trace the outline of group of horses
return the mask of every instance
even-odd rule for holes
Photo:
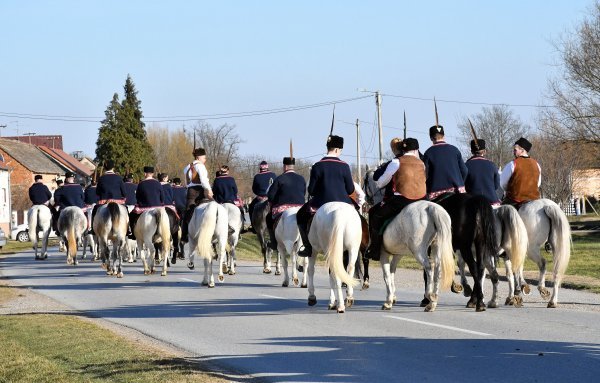
[[[565,215],[553,201],[542,199],[524,204],[518,211],[513,206],[502,206],[494,210],[483,197],[466,194],[454,194],[439,202],[417,201],[407,206],[385,226],[380,260],[387,293],[381,309],[390,310],[396,301],[395,273],[399,259],[409,250],[424,269],[425,291],[421,305],[427,311],[435,311],[441,291],[450,288],[469,297],[467,306],[483,312],[487,307],[497,307],[499,277],[496,267],[500,257],[504,258],[509,289],[505,304],[522,306],[522,295],[531,292],[523,276],[524,259],[528,256],[540,267],[538,289],[543,298],[549,299],[548,307],[556,307],[560,285],[570,257],[570,228]],[[297,257],[302,244],[296,220],[297,207],[288,208],[278,218],[273,239],[277,244],[276,276],[284,272],[283,287],[289,286],[288,257],[291,261],[292,284],[308,288],[308,305],[315,305],[314,271],[318,253],[324,254],[330,282],[329,309],[342,313],[354,304],[354,289],[358,283],[356,276],[359,268],[364,279],[363,289],[368,287],[368,260],[359,261],[366,244],[364,221],[353,206],[343,202],[329,202],[318,209],[310,225],[309,238],[313,248],[313,256],[306,258]],[[195,256],[203,260],[204,268],[203,286],[214,287],[213,262],[218,262],[218,280],[223,283],[225,273],[235,275],[235,251],[243,224],[240,210],[234,205],[205,200],[196,205],[190,221],[187,247],[179,244],[179,218],[170,208],[158,207],[144,211],[137,221],[134,232],[146,275],[155,272],[156,260],[163,262],[162,276],[166,275],[170,264],[187,255],[189,269],[195,269]],[[98,244],[99,254],[107,274],[123,277],[122,259],[128,248],[127,231],[130,214],[125,206],[111,202],[100,207],[91,223]],[[68,264],[77,265],[76,251],[90,225],[82,208],[70,207],[60,211],[57,228],[62,239],[66,244]],[[30,236],[34,246],[36,259],[48,257],[46,250],[51,218],[49,208],[38,204],[29,211]],[[257,203],[250,219],[261,247],[264,273],[272,273],[272,251],[267,241],[266,217],[270,204],[265,200]],[[552,251],[554,264],[554,288],[551,296],[545,285],[546,262],[539,251],[543,244]],[[383,196],[373,181],[373,171],[368,171],[363,184],[369,203],[378,203]],[[493,293],[486,306],[482,289],[487,270],[493,285]],[[461,283],[454,283],[455,255],[458,261]],[[465,264],[473,278],[473,289],[468,283],[465,272]],[[41,230],[42,254],[37,251],[38,234]],[[300,282],[298,270],[304,271]]]

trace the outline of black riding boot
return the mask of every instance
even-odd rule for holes
[[[266,218],[266,223],[269,234],[269,238],[268,247],[273,250],[277,250],[277,242],[275,236],[274,224],[272,215],[273,214],[269,213]]]
[[[304,247],[305,248],[298,252],[298,256],[305,257],[310,257],[312,254],[312,247],[309,241],[308,236],[308,224],[311,217],[310,208],[309,204],[305,203],[299,210],[296,215],[297,223],[300,235],[303,242]]]
[[[372,260],[379,261],[380,259],[381,248],[382,238],[383,240],[382,235],[377,234],[373,236],[373,234],[371,234],[371,238],[369,246],[366,251],[365,254],[365,258]]]
[[[191,206],[186,210],[182,220],[181,227],[181,237],[180,241],[183,242],[188,242],[188,227],[195,208],[195,206]]]

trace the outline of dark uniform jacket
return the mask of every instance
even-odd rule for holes
[[[171,184],[169,183],[165,183],[163,184],[161,183],[164,195],[164,204],[167,205],[172,205],[174,204],[173,199],[173,189]]]
[[[164,202],[164,192],[162,186],[158,180],[154,179],[146,179],[141,181],[138,185],[136,192],[137,206],[142,207],[150,207],[163,206]]]
[[[92,205],[97,203],[98,201],[98,197],[96,193],[97,186],[92,186],[90,185],[85,189],[84,194],[84,203],[87,205]]]
[[[33,205],[38,205],[47,203],[52,197],[52,194],[49,189],[45,184],[35,182],[29,189],[29,197]]]
[[[255,195],[263,197],[267,196],[267,190],[270,184],[270,180],[275,180],[276,176],[273,172],[268,171],[266,172],[259,173],[254,176],[252,190]]]
[[[434,144],[425,152],[423,161],[426,167],[427,180],[426,183],[428,193],[438,192],[443,190],[464,188],[464,180],[467,176],[468,170],[462,159],[460,151],[455,147],[444,142],[439,142]]]
[[[175,205],[178,210],[182,210],[185,209],[187,200],[187,188],[183,186],[179,186],[175,185],[172,188],[173,194],[173,198]]]
[[[355,189],[351,174],[350,168],[348,164],[336,157],[330,157],[326,156],[312,166],[308,189],[308,193],[313,197],[309,202],[311,207],[317,209],[325,203],[336,201],[352,204],[349,195],[353,193]]]
[[[292,170],[289,170],[276,178],[268,192],[268,199],[271,203],[272,207],[276,207],[281,205],[292,204],[301,205],[305,203],[306,183],[304,177],[296,173]]]
[[[135,205],[137,204],[136,193],[138,184],[131,182],[125,182],[125,188],[126,192],[125,197],[126,195],[126,200],[125,204],[128,205]]]
[[[118,174],[112,173],[106,173],[100,177],[97,186],[96,193],[100,202],[109,199],[114,199],[118,200],[125,199],[126,195],[125,183],[124,183],[122,178]]]
[[[54,195],[54,203],[62,209],[72,206],[76,206],[80,208],[83,208],[85,204],[84,201],[84,194],[83,189],[80,184],[74,183],[65,183],[61,188],[57,189]]]
[[[497,195],[496,191],[500,186],[500,179],[497,166],[493,162],[481,156],[472,156],[466,163],[468,170],[468,174],[465,183],[466,191],[471,194],[484,196],[488,201],[491,204],[500,202]]]
[[[238,193],[238,189],[234,178],[228,175],[224,175],[215,178],[212,188],[213,193],[215,201],[219,203],[227,203],[225,202],[233,203],[237,198]]]

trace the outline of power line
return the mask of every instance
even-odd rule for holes
[[[555,106],[550,105],[518,104],[500,103],[478,102],[472,101],[458,100],[440,99],[436,98],[437,103],[438,102],[452,103],[459,104],[484,105],[489,106],[499,106],[520,107],[543,108],[554,108]],[[389,94],[382,93],[382,96],[387,96],[389,97],[406,99],[422,101],[432,102],[434,98],[426,98],[410,96],[399,95]]]

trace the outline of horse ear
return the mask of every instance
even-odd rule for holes
[[[369,171],[369,165],[367,164],[365,164],[365,170],[368,171]]]

